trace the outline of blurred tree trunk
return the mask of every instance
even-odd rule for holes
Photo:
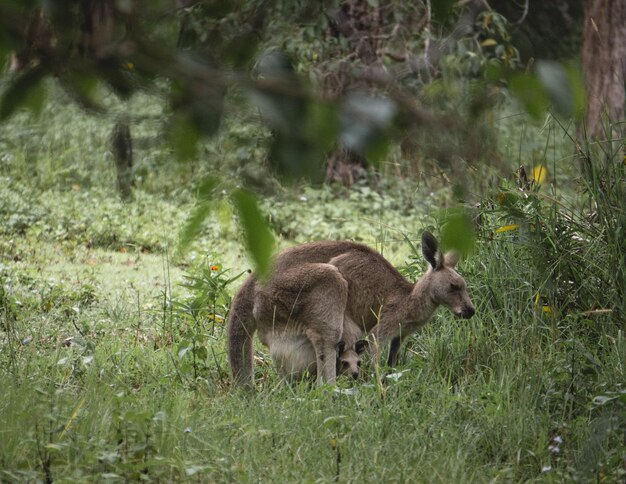
[[[81,22],[80,31],[80,37],[78,43],[79,53],[84,56],[99,59],[108,55],[107,48],[111,41],[115,26],[114,17],[114,9],[111,0],[83,0],[80,5]]]
[[[50,43],[55,42],[47,20],[44,15],[43,9],[38,8],[33,10],[30,17],[27,22],[24,34],[24,44],[21,49],[10,53],[9,64],[9,71],[13,72],[23,70],[31,64],[40,62],[41,52],[47,50]]]
[[[132,196],[131,188],[133,184],[132,169],[133,159],[132,141],[129,124],[126,118],[120,118],[114,126],[111,138],[111,148],[114,158],[116,166],[118,189],[121,197],[125,200],[129,200]]]
[[[626,0],[586,0],[585,5],[582,51],[582,66],[584,74],[587,94],[584,128],[591,138],[604,138],[605,134],[602,116],[605,112],[610,121],[614,123],[624,120],[626,52]],[[615,123],[613,128],[617,128]]]

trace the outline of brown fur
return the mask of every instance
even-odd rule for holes
[[[252,386],[252,336],[257,329],[260,340],[277,354],[297,353],[304,347],[309,356],[300,360],[311,362],[310,345],[315,351],[315,368],[311,365],[305,369],[317,369],[318,382],[334,382],[337,371],[337,348],[341,342],[348,351],[355,351],[357,341],[363,332],[369,332],[370,346],[378,356],[380,346],[391,340],[388,364],[394,366],[402,339],[413,333],[427,322],[440,304],[448,307],[458,317],[470,318],[475,312],[466,290],[464,279],[453,269],[458,259],[453,253],[442,255],[434,237],[426,231],[422,238],[422,252],[431,267],[414,285],[403,278],[391,264],[378,253],[365,245],[342,241],[313,242],[288,249],[277,257],[270,277],[263,285],[252,276],[245,282],[233,301],[228,324],[228,352],[235,383]],[[292,362],[298,358],[286,356],[285,361]],[[282,345],[290,339],[285,352]],[[303,363],[292,365],[301,369]],[[311,343],[308,347],[303,336]]]

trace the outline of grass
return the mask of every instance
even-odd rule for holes
[[[625,478],[626,350],[619,271],[613,262],[623,255],[623,209],[617,209],[623,187],[623,166],[594,146],[587,147],[595,175],[589,179],[614,188],[600,191],[576,179],[567,184],[564,150],[540,150],[542,135],[555,136],[553,129],[534,132],[528,153],[516,155],[547,164],[560,190],[534,187],[522,190],[512,182],[497,180],[481,200],[474,253],[460,265],[478,314],[471,321],[459,321],[443,310],[403,347],[396,378],[383,387],[367,374],[357,384],[343,379],[336,388],[280,383],[263,346],[256,345],[257,393],[246,396],[230,389],[223,322],[231,298],[242,279],[230,280],[249,268],[229,205],[219,205],[186,255],[176,252],[177,233],[193,208],[195,179],[211,169],[197,160],[186,166],[165,162],[166,149],[158,146],[136,152],[140,173],[151,173],[138,182],[132,203],[122,204],[114,190],[114,177],[106,160],[106,123],[58,106],[43,114],[52,120],[34,125],[28,116],[17,118],[6,128],[19,136],[0,139],[5,151],[0,198],[0,480],[11,482],[43,480],[74,481],[333,481],[430,482],[591,481],[614,482]],[[384,195],[363,185],[348,193],[334,188],[298,188],[269,195],[262,203],[282,246],[318,238],[353,238],[376,247],[413,279],[424,269],[420,254],[413,254],[401,234],[414,238],[424,225],[441,229],[438,208],[450,202],[447,187],[427,197],[409,182],[381,179]],[[202,149],[210,157],[230,135],[228,129],[217,142]],[[159,111],[145,99],[137,99],[137,113]],[[149,124],[136,127],[139,136],[152,134]],[[86,144],[71,134],[80,130],[88,134]],[[37,128],[41,143],[25,136]],[[586,217],[593,206],[601,217]]]

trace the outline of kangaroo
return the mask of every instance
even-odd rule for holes
[[[248,386],[252,386],[252,336],[258,327],[260,340],[269,348],[272,359],[281,377],[291,381],[303,378],[306,374],[319,377],[317,354],[307,333],[299,331],[293,317],[299,313],[301,306],[314,306],[310,303],[303,303],[307,298],[292,295],[294,284],[291,271],[283,270],[274,273],[268,282],[260,284],[253,275],[246,280],[234,298],[228,318],[228,353],[236,383],[241,383]],[[350,336],[350,347],[342,340],[335,345],[336,357],[327,360],[335,365],[334,374],[348,375],[357,378],[361,361],[360,354],[364,351],[366,344],[364,340],[357,341],[362,332],[358,327],[353,326],[343,333]],[[309,295],[310,289],[305,283],[311,282],[309,277],[304,277],[299,292],[313,298],[324,295],[315,290]],[[331,374],[328,367],[326,373]]]
[[[334,383],[336,375],[336,349],[341,340],[347,348],[353,348],[361,334],[369,332],[369,347],[378,359],[381,346],[390,340],[390,347],[387,364],[394,367],[402,340],[426,324],[440,305],[449,308],[457,318],[471,318],[475,311],[467,292],[464,279],[453,269],[460,258],[453,252],[444,254],[439,250],[437,240],[428,232],[424,232],[422,239],[422,252],[429,265],[427,272],[413,284],[406,280],[382,255],[365,245],[346,241],[315,242],[293,247],[278,255],[267,283],[258,285],[253,276],[246,281],[234,299],[228,323],[228,343],[230,363],[235,383],[252,385],[252,336],[258,328],[260,341],[269,346],[284,334],[306,336],[315,350],[318,382]]]

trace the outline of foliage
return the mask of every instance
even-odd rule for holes
[[[215,357],[212,342],[225,338],[222,329],[225,325],[227,312],[230,305],[230,296],[226,288],[243,274],[232,277],[227,277],[227,271],[214,264],[203,264],[192,272],[186,275],[184,281],[181,286],[189,291],[190,295],[186,297],[174,299],[168,302],[171,308],[170,318],[176,325],[176,335],[172,335],[173,339],[177,341],[177,357],[179,361],[177,368],[179,376],[189,375],[194,382],[210,371],[209,350],[213,352],[213,362],[216,363],[219,379],[224,378],[226,372],[221,370],[219,363]]]
[[[249,10],[218,2],[203,4],[206,31],[217,52],[233,41],[232,58],[190,61],[187,51],[155,50],[190,70],[165,73],[149,70],[139,50],[122,59],[118,50],[102,65],[71,58],[62,85],[91,109],[105,106],[107,114],[89,119],[44,79],[52,65],[32,66],[25,75],[3,81],[4,113],[13,112],[0,139],[0,405],[0,480],[278,481],[618,481],[624,479],[626,405],[623,372],[626,350],[623,319],[626,283],[623,141],[574,144],[560,116],[577,111],[579,80],[568,67],[554,66],[521,75],[499,68],[484,72],[497,86],[506,85],[542,125],[530,123],[505,91],[485,95],[478,70],[470,83],[463,79],[476,66],[517,61],[508,47],[507,26],[495,15],[483,20],[479,37],[460,41],[440,66],[442,78],[426,87],[403,80],[403,85],[445,116],[433,120],[448,148],[489,139],[479,124],[492,125],[500,173],[469,162],[451,182],[439,157],[421,154],[420,164],[408,167],[399,149],[391,146],[368,182],[352,187],[293,185],[282,189],[269,175],[267,155],[279,145],[252,108],[238,109],[251,92],[274,109],[273,129],[298,122],[313,129],[294,129],[285,170],[299,168],[293,150],[330,145],[340,136],[342,108],[316,98],[301,78],[293,97],[283,97],[260,77],[243,76],[256,44],[249,31],[215,39],[220,19],[236,27],[241,15],[254,19],[255,2],[244,2]],[[384,385],[367,369],[359,382],[340,380],[337,388],[287,385],[278,378],[265,347],[255,346],[257,395],[231,393],[223,328],[230,300],[248,266],[230,222],[234,214],[246,219],[249,240],[265,219],[278,247],[321,238],[353,238],[377,248],[411,280],[426,270],[417,242],[423,229],[434,231],[449,246],[469,252],[459,266],[478,313],[469,321],[456,321],[445,310],[404,346],[401,361]],[[278,45],[297,38],[295,18],[307,20],[299,31],[312,43],[290,42],[296,74],[329,61],[321,52],[348,52],[343,38],[321,43],[319,30],[330,28],[325,18],[310,15],[311,3],[276,2],[288,15],[270,17],[272,28],[289,21],[292,27]],[[135,198],[123,204],[116,195],[106,140],[113,117],[130,109],[137,143]],[[174,45],[174,24],[151,28],[152,8],[134,20],[149,44]],[[197,66],[201,75],[218,74],[212,87],[228,84],[231,92],[202,90],[189,97],[187,77]],[[15,49],[23,20],[4,30],[11,17],[0,16],[0,47]],[[444,129],[456,110],[476,121],[458,132]],[[34,3],[8,2],[0,10],[26,12]],[[245,190],[253,186],[267,194],[256,206]],[[39,119],[20,113],[17,100],[38,110]],[[370,126],[375,133],[398,135],[393,126]],[[445,16],[455,9],[442,8],[434,16],[446,26]],[[159,94],[129,95],[139,85]],[[424,36],[408,36],[410,45],[421,46]],[[193,105],[200,98],[216,109],[208,116],[206,106]],[[267,263],[270,236],[258,260]],[[173,152],[192,157],[184,164],[173,159]],[[221,127],[207,143],[201,135],[213,132],[219,119]],[[130,99],[122,103],[103,84]],[[464,192],[452,188],[455,178],[464,184]],[[77,11],[72,7],[67,18],[75,22]],[[550,103],[560,115],[545,114]],[[224,64],[233,77],[222,78]],[[172,246],[188,249],[170,255]],[[521,165],[515,180],[508,175]],[[60,49],[73,39],[61,38]]]
[[[9,384],[2,386],[0,457],[3,480],[31,479],[126,480],[334,480],[362,479],[475,480],[620,480],[623,475],[624,390],[622,370],[626,355],[617,257],[623,254],[623,165],[610,145],[584,145],[578,161],[586,168],[572,181],[568,150],[541,150],[541,132],[532,132],[532,140],[516,137],[524,149],[516,162],[535,161],[513,180],[497,180],[478,207],[439,210],[450,191],[424,197],[409,180],[380,179],[378,190],[362,184],[349,191],[339,187],[303,188],[269,197],[260,204],[283,243],[324,237],[353,238],[378,247],[396,264],[415,258],[402,272],[414,279],[426,269],[417,244],[420,226],[442,234],[444,223],[468,213],[476,229],[474,251],[459,264],[478,312],[470,322],[459,322],[443,311],[404,347],[400,366],[384,388],[366,373],[360,383],[340,381],[338,389],[287,386],[279,380],[264,347],[256,346],[258,394],[246,397],[229,392],[223,319],[246,263],[229,251],[237,235],[203,226],[185,258],[166,259],[166,277],[160,259],[142,284],[125,282],[138,268],[127,262],[155,256],[127,245],[129,253],[119,253],[116,243],[92,247],[86,241],[106,212],[122,211],[111,220],[110,233],[127,231],[133,244],[146,235],[154,249],[193,208],[188,191],[136,192],[134,201],[122,206],[110,191],[97,187],[62,190],[65,182],[57,180],[41,189],[38,180],[14,179],[21,165],[4,165],[11,179],[0,192],[7,221],[14,201],[21,224],[3,225],[0,280],[0,378]],[[90,221],[80,230],[68,230],[57,239],[53,230],[37,231],[37,226],[57,227],[68,212],[74,220]],[[194,259],[198,241],[216,255]],[[106,263],[127,271],[123,277],[102,270]],[[92,258],[111,262],[89,265]],[[63,259],[59,273],[51,267]]]

